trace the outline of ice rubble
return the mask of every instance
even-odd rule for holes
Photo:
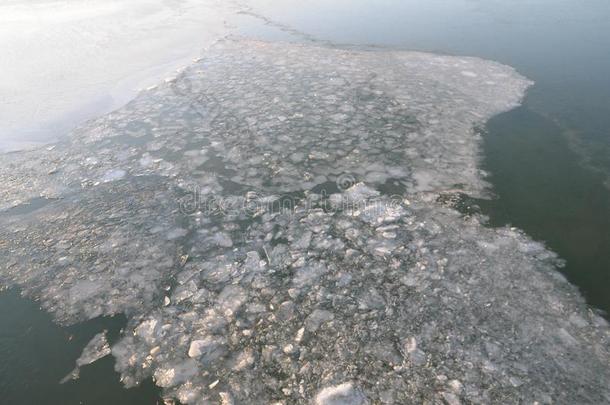
[[[487,229],[477,215],[466,217],[437,199],[440,192],[484,195],[487,187],[478,167],[479,145],[474,127],[492,115],[518,104],[529,82],[508,67],[482,60],[405,52],[369,52],[231,39],[219,45],[174,81],[143,93],[126,107],[89,123],[56,148],[1,156],[2,206],[9,207],[39,196],[60,197],[24,216],[5,210],[0,216],[1,282],[18,286],[64,324],[121,312],[130,319],[124,336],[111,349],[123,382],[130,387],[152,376],[167,396],[185,403],[348,403],[610,403],[607,323],[589,310],[577,291],[556,272],[560,259],[516,229]]]

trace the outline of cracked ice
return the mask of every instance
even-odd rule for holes
[[[378,403],[602,403],[610,401],[607,322],[589,310],[579,293],[556,271],[562,260],[515,228],[489,229],[480,215],[465,216],[438,199],[441,192],[485,196],[489,190],[479,166],[479,134],[473,129],[495,114],[518,106],[530,82],[508,67],[479,59],[406,52],[373,52],[233,39],[219,43],[176,79],[144,92],[122,109],[89,122],[52,148],[1,156],[0,226],[0,281],[38,300],[62,325],[124,312],[129,321],[123,337],[110,349],[124,385],[133,387],[151,376],[169,397],[187,404],[228,403],[278,403],[355,404]],[[43,196],[43,203],[26,215],[12,214],[10,208]],[[290,200],[290,209],[276,208]]]

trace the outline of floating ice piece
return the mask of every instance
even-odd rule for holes
[[[141,338],[151,342],[155,340],[159,329],[158,327],[159,321],[156,319],[150,319],[142,322],[139,326],[135,328],[134,333],[137,336]]]
[[[383,309],[386,305],[384,299],[379,292],[375,289],[371,289],[363,294],[358,301],[359,309],[365,310],[374,309]]]
[[[372,201],[361,210],[354,213],[358,215],[365,221],[375,225],[379,225],[393,222],[405,216],[405,211],[402,206],[398,206],[387,201]]]
[[[464,76],[472,78],[476,78],[478,76],[475,72],[469,71],[461,71],[461,74]]]
[[[319,392],[315,399],[315,405],[361,405],[368,404],[368,401],[361,391],[354,387],[353,383],[348,382],[335,386],[325,388]]]
[[[140,165],[145,168],[148,168],[152,166],[154,162],[154,160],[150,154],[148,153],[144,153],[146,154],[143,154],[139,161]]]
[[[293,278],[293,282],[296,286],[301,287],[312,284],[320,277],[328,271],[327,267],[323,263],[319,263],[319,262],[306,265],[297,269]]]
[[[80,369],[82,366],[90,364],[110,354],[111,350],[106,337],[106,330],[94,336],[88,344],[84,348],[80,356],[76,361],[76,367],[65,377],[59,382],[62,384],[68,382],[68,381],[78,379],[80,374]]]
[[[218,303],[220,307],[224,313],[230,315],[236,312],[239,308],[246,300],[247,296],[247,292],[241,287],[236,285],[227,285],[218,296]]]
[[[166,235],[166,239],[169,240],[173,240],[184,237],[188,234],[188,230],[181,228],[177,228],[170,230]]]
[[[462,403],[461,402],[458,397],[453,393],[448,392],[444,392],[443,391],[442,396],[447,405],[459,405]]]
[[[216,233],[209,238],[208,238],[207,242],[212,244],[213,245],[226,248],[232,246],[233,242],[231,238],[228,234],[223,232],[218,232],[220,233]]]
[[[334,319],[334,314],[331,312],[326,310],[316,309],[308,316],[305,322],[305,329],[311,332],[315,332],[323,323],[330,321]]]
[[[232,363],[232,370],[237,371],[241,371],[253,365],[255,361],[254,352],[251,348],[246,348],[241,352],[236,355]]]
[[[161,387],[171,387],[184,382],[195,375],[198,372],[197,361],[190,359],[180,363],[172,365],[174,366],[161,367],[156,370],[154,374],[155,383]]]
[[[225,347],[226,343],[225,339],[219,336],[208,336],[201,340],[195,340],[191,342],[188,353],[188,356],[192,358],[202,358],[201,361],[208,363],[224,355],[226,351]]]
[[[111,169],[106,172],[101,179],[101,181],[105,183],[115,181],[122,179],[126,176],[127,172],[125,170],[121,169]]]
[[[371,188],[364,183],[360,182],[347,189],[343,194],[352,201],[362,201],[369,198],[378,196],[379,192]]]

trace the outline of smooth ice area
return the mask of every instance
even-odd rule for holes
[[[190,64],[193,58],[200,56],[201,49],[226,34],[227,3],[213,0],[182,0],[167,2],[144,0],[121,1],[117,0],[92,1],[72,0],[7,0],[0,4],[0,108],[0,150],[18,149],[40,142],[48,141],[63,134],[82,121],[117,108],[134,97],[138,90],[155,84],[176,69]]]
[[[147,91],[120,110],[91,121],[55,147],[0,156],[0,256],[0,281],[36,299],[63,325],[123,312],[129,320],[121,340],[110,349],[125,386],[134,386],[151,376],[167,397],[189,404],[314,403],[318,404],[493,403],[606,403],[610,401],[607,322],[590,310],[578,292],[556,270],[562,263],[556,255],[515,228],[487,229],[483,216],[460,214],[450,203],[461,195],[484,196],[489,190],[479,166],[479,136],[474,129],[493,115],[517,106],[531,83],[509,67],[485,60],[406,52],[370,52],[232,39],[216,44],[203,58],[174,80]],[[48,201],[25,216],[11,210],[42,196]]]

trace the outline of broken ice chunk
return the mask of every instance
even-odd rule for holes
[[[231,238],[228,234],[223,232],[219,232],[208,238],[207,242],[208,242],[215,246],[224,247],[230,247],[234,244]]]
[[[373,224],[382,224],[396,221],[407,214],[401,206],[395,206],[385,201],[377,201],[373,204],[367,205],[360,213],[360,218],[366,222]]]
[[[258,272],[266,266],[266,262],[260,258],[259,254],[255,251],[251,251],[246,254],[246,258],[243,266],[245,270],[249,273],[254,272]]]
[[[144,153],[140,159],[139,162],[142,167],[147,168],[151,167],[153,165],[154,161],[152,157],[149,153]]]
[[[368,404],[368,400],[360,390],[354,387],[350,381],[336,386],[325,388],[319,392],[315,399],[315,405],[361,405]]]
[[[223,311],[224,314],[229,316],[236,312],[239,308],[245,301],[247,297],[247,293],[244,289],[239,286],[235,285],[227,285],[218,296],[218,302]]]
[[[232,370],[236,371],[240,371],[249,367],[253,365],[255,361],[254,352],[251,348],[245,348],[242,352],[235,354],[231,362],[232,366]]]
[[[334,315],[331,311],[316,309],[308,316],[305,322],[305,327],[309,332],[314,332],[324,323],[334,319]]]
[[[59,382],[62,384],[70,380],[78,379],[80,372],[80,367],[90,364],[106,356],[111,353],[111,350],[106,337],[106,330],[93,337],[83,350],[80,357],[76,361],[76,367]]]
[[[127,173],[125,170],[119,169],[111,169],[106,172],[103,176],[101,180],[101,181],[105,183],[114,181],[119,180],[125,177]]]
[[[186,229],[180,228],[176,228],[171,230],[167,233],[166,238],[168,240],[174,240],[185,236],[189,233]]]
[[[307,265],[298,269],[293,279],[293,283],[297,286],[304,286],[312,283],[328,271],[326,267],[323,263],[312,263],[311,265]]]
[[[134,331],[134,335],[138,336],[149,342],[153,342],[155,340],[158,329],[158,319],[148,319],[150,320],[143,321],[140,325],[136,327]]]
[[[190,359],[181,363],[175,364],[173,366],[159,367],[154,373],[154,378],[157,385],[164,388],[171,387],[184,382],[198,373],[197,361]]]
[[[93,281],[85,280],[75,282],[71,287],[69,291],[68,296],[71,302],[76,303],[83,302],[88,299],[96,295],[98,292],[103,290],[103,284]]]
[[[85,365],[90,364],[108,355],[111,351],[106,336],[106,330],[94,336],[84,349],[81,355],[77,361],[77,365],[81,366]]]
[[[374,309],[383,309],[386,304],[384,299],[379,292],[375,289],[371,289],[371,290],[362,295],[358,301],[358,305],[359,309],[365,310]]]
[[[226,354],[226,341],[223,337],[217,336],[207,336],[200,340],[195,340],[191,342],[188,353],[189,357],[194,358],[199,358],[202,363],[208,364],[222,357]]]
[[[379,196],[379,192],[369,187],[365,184],[361,182],[354,185],[345,191],[346,197],[353,201],[360,201],[364,200],[368,198]]]
[[[443,398],[445,402],[449,405],[459,405],[462,403],[461,402],[457,396],[455,394],[447,392],[443,392],[442,395]]]
[[[474,78],[478,76],[477,74],[471,71],[462,71],[461,74],[466,77],[469,77]]]

